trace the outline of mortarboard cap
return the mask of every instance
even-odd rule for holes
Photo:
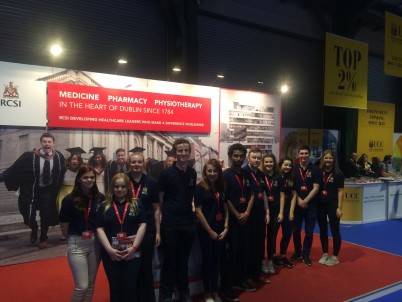
[[[173,151],[171,150],[166,150],[165,153],[168,157],[175,157],[175,155]]]
[[[135,147],[130,150],[128,151],[131,152],[136,153],[140,153],[144,151],[145,151],[145,149],[141,147]]]
[[[65,149],[67,151],[71,154],[77,154],[82,155],[80,154],[87,153],[80,147],[74,147]]]
[[[95,154],[93,155],[98,154],[103,154],[103,150],[107,148],[105,147],[94,147],[89,150],[91,153],[91,151]]]

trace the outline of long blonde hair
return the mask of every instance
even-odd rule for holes
[[[134,214],[137,214],[139,210],[137,199],[133,196],[131,188],[131,182],[129,178],[126,174],[122,173],[117,173],[119,174],[114,175],[111,181],[111,183],[106,194],[104,213],[104,214],[108,211],[112,204],[114,200],[113,187],[114,189],[115,184],[118,179],[123,179],[125,185],[127,189],[127,194],[126,198],[129,204],[130,210],[130,212],[134,212]]]

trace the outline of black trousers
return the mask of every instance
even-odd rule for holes
[[[201,248],[202,260],[202,273],[204,289],[204,292],[207,293],[215,292],[218,287],[221,253],[223,245],[223,241],[218,241],[211,239],[209,235],[205,230],[200,227],[198,234],[199,234],[199,240]]]
[[[140,258],[134,258],[133,260],[125,261],[112,261],[106,251],[102,250],[101,258],[109,284],[110,294],[110,302],[134,302],[138,301],[137,297],[138,293],[137,284],[139,275],[140,263]]]
[[[318,206],[317,216],[317,220],[319,225],[320,231],[320,239],[323,253],[328,253],[328,229],[327,216],[328,218],[330,227],[333,238],[333,255],[338,256],[341,246],[342,240],[340,232],[340,219],[336,214],[338,206],[338,200],[327,202],[320,202]]]
[[[161,246],[163,254],[163,260],[161,272],[161,276],[159,301],[163,301],[167,299],[171,299],[174,291],[174,287],[176,284],[180,294],[180,296],[189,294],[188,267],[188,262],[195,235],[195,225],[191,225],[186,227],[171,227],[161,225],[161,240],[162,244]]]
[[[267,256],[268,260],[273,260],[273,255],[276,254],[276,245],[277,235],[279,230],[280,224],[277,219],[279,213],[280,207],[279,203],[278,205],[269,206],[270,214],[270,220],[267,226]]]
[[[282,236],[280,242],[280,254],[282,255],[286,255],[289,244],[292,236],[293,228],[293,221],[290,221],[289,218],[290,206],[285,206],[283,220],[281,224],[282,232]]]
[[[249,252],[250,247],[249,244],[249,227],[248,223],[242,225],[232,217],[230,217],[229,224],[229,231],[222,256],[221,269],[221,281],[222,287],[228,288],[236,284],[244,282],[247,278],[247,267],[250,255]]]
[[[258,212],[253,210],[252,209],[251,214],[248,220],[249,228],[249,255],[250,255],[247,267],[247,277],[254,279],[256,279],[261,276],[261,264],[265,256],[265,244],[266,232],[265,213],[265,209],[258,209]]]
[[[150,232],[146,232],[144,237],[141,243],[141,256],[140,271],[138,281],[138,289],[139,287],[138,296],[139,297],[138,301],[143,302],[155,302],[155,295],[154,288],[153,271],[152,264],[155,246],[155,238],[156,234],[155,230]]]
[[[39,210],[40,222],[40,242],[46,241],[49,237],[47,235],[50,223],[50,219],[52,214],[52,208],[53,210],[52,203],[56,201],[53,199],[49,189],[43,188],[38,190],[37,195],[36,195],[31,209],[32,213],[30,214],[29,221],[29,227],[34,231],[38,231],[38,225],[36,219],[36,211]]]

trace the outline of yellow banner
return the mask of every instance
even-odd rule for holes
[[[367,109],[367,89],[368,67],[368,44],[349,39],[328,33],[326,33],[325,68],[324,99],[324,105],[331,106]]]
[[[345,186],[344,189],[343,212],[343,215],[340,221],[345,223],[349,222],[362,222],[363,217],[362,215],[363,193],[363,187],[351,187]]]
[[[402,18],[387,12],[385,12],[385,29],[384,36],[385,40],[384,57],[384,72],[389,75],[394,76],[402,77]]]
[[[381,159],[388,154],[393,154],[393,141],[394,129],[395,109],[395,105],[390,103],[372,102],[368,102],[368,108],[365,110],[359,110],[358,117],[358,129],[357,150],[358,154],[366,153],[369,156],[370,162],[372,157],[378,157]]]

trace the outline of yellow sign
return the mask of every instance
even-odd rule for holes
[[[370,159],[375,156],[381,159],[388,154],[393,154],[393,140],[394,130],[395,108],[395,104],[376,102],[368,102],[368,108],[365,110],[359,110],[358,117],[358,127],[357,150],[358,154],[366,153]]]
[[[328,33],[326,33],[325,68],[324,99],[324,105],[331,106],[355,108],[363,109],[367,108],[367,89],[368,67],[368,44],[349,39]]]
[[[385,40],[384,57],[384,72],[389,75],[394,76],[402,77],[402,18],[387,12],[385,14],[385,31],[384,36]]]
[[[343,215],[341,221],[346,223],[349,222],[362,222],[363,218],[362,214],[363,196],[363,187],[353,187],[345,186],[343,192],[344,190],[343,209]]]

